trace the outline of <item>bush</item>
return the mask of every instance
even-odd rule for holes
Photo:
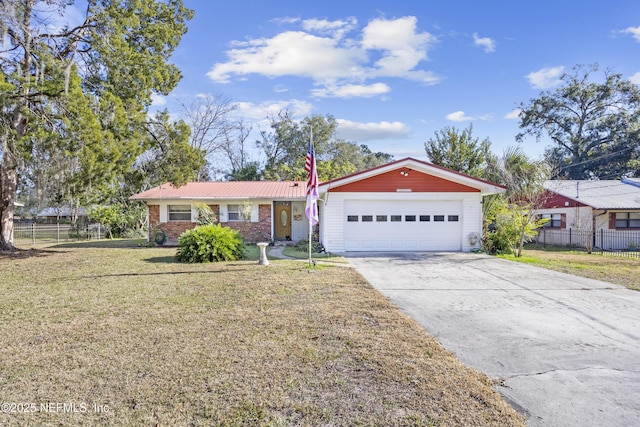
[[[312,253],[325,253],[325,249],[321,242],[316,241],[312,241],[311,249]],[[301,251],[306,252],[308,251],[309,241],[308,239],[302,239],[297,242],[295,246],[297,250]]]
[[[198,226],[181,234],[178,240],[178,247],[176,257],[177,261],[188,263],[195,263],[225,261],[233,261],[242,258],[244,254],[244,244],[241,235],[236,231],[230,228],[219,225],[208,224]]]

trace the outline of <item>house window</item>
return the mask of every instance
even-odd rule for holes
[[[459,220],[459,216],[457,215],[448,215],[448,221],[451,222],[458,222]]]
[[[243,205],[239,205],[228,205],[228,221],[249,221],[251,218],[251,211]]]
[[[391,215],[391,222],[401,222],[402,216],[400,215]]]
[[[373,216],[371,215],[363,215],[362,218],[362,222],[372,222],[373,220]]]
[[[191,221],[191,205],[168,205],[168,221],[184,221],[188,222]]]
[[[430,220],[430,215],[420,215],[419,219],[420,219],[421,222],[429,222]]]
[[[376,221],[379,222],[386,222],[387,220],[387,215],[377,215],[376,217]]]
[[[617,212],[615,215],[615,228],[640,228],[640,212]]]
[[[408,222],[415,222],[416,220],[416,216],[414,215],[405,215],[405,221]]]
[[[550,220],[546,223],[545,223],[544,227],[549,228],[562,228],[562,214],[558,213],[554,214],[543,214],[542,217]]]
[[[358,222],[358,215],[348,215],[347,217],[347,221],[350,222]]]
[[[445,217],[443,216],[445,215],[434,215],[434,221],[437,222],[443,222]]]

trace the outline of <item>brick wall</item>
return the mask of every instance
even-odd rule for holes
[[[271,205],[267,204],[261,204],[258,209],[259,213],[258,222],[222,222],[221,225],[237,230],[244,236],[245,242],[252,243],[271,240]],[[175,245],[180,235],[185,231],[193,228],[198,224],[191,222],[160,222],[160,209],[159,205],[149,205],[149,227],[150,239],[153,240],[153,232],[158,229],[163,230],[167,239],[165,244],[170,245]],[[220,205],[209,205],[219,220]]]
[[[227,226],[240,232],[243,236],[246,243],[267,242],[271,240],[271,205],[267,204],[261,204],[258,208],[258,222],[222,222],[222,226]]]

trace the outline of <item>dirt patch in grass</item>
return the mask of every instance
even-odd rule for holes
[[[463,365],[351,269],[337,265],[314,269],[299,261],[274,261],[266,268],[252,261],[198,265],[174,264],[163,248],[77,248],[49,249],[45,257],[1,257],[0,266],[2,273],[0,308],[0,403],[13,403],[0,413],[0,425],[300,425],[461,425],[496,426],[523,425],[521,417],[499,397],[486,376]]]
[[[549,249],[531,249],[524,250],[522,257],[518,258],[511,256],[502,256],[505,258],[575,275],[604,281],[624,286],[633,290],[640,290],[640,258],[619,258],[614,256],[597,254],[589,254],[585,252]]]

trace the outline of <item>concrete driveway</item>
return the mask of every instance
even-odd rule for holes
[[[483,372],[496,381],[496,388],[512,406],[525,415],[530,426],[640,426],[640,292],[627,290],[617,285],[550,271],[479,254],[461,253],[348,253],[348,260],[371,284],[416,320],[445,347],[466,364]]]

